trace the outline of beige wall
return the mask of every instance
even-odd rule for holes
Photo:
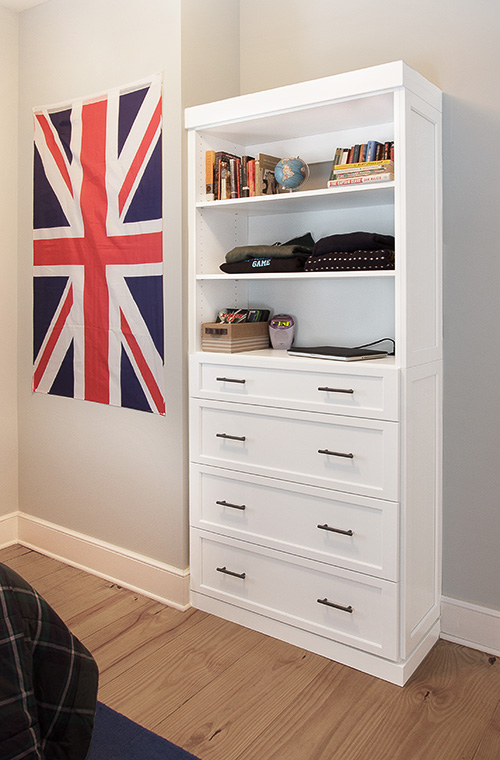
[[[187,367],[183,324],[186,316],[185,277],[181,233],[182,205],[182,150],[183,136],[182,89],[186,98],[223,97],[227,86],[230,95],[237,94],[240,73],[237,65],[224,71],[206,55],[212,52],[211,38],[206,32],[223,17],[237,35],[238,5],[227,0],[205,0],[201,5],[191,0],[74,0],[51,0],[20,15],[20,201],[19,340],[20,508],[28,514],[182,569],[188,565],[187,517]],[[31,281],[32,107],[63,102],[135,81],[156,72],[164,72],[164,232],[167,417],[52,396],[31,393]],[[193,70],[193,80],[182,85],[181,74],[183,67]],[[203,78],[195,79],[196,63],[200,63]],[[233,44],[233,60],[237,64],[237,44]],[[219,74],[210,78],[212,64]]]
[[[19,339],[20,503],[23,512],[184,569],[187,565],[185,452],[186,436],[184,413],[185,361],[179,326],[182,294],[180,220],[180,131],[181,109],[180,76],[180,0],[150,0],[141,4],[125,0],[52,0],[20,15],[20,244],[19,297],[20,331]],[[165,71],[164,99],[166,155],[164,213],[166,276],[165,281],[167,369],[167,417],[30,392],[31,360],[31,270],[32,108],[103,92],[106,88],[133,82],[158,71]]]
[[[239,95],[240,78],[239,41],[239,17],[240,13],[238,0],[182,0],[181,5],[182,14],[181,25],[182,55],[182,92],[183,108],[193,105]]]
[[[2,117],[0,121],[0,259],[1,265],[0,288],[0,346],[1,350],[0,371],[0,515],[9,513],[17,509],[18,455],[17,426],[17,207],[17,117],[18,51],[17,37],[18,20],[15,14],[0,7],[0,98]]]
[[[355,3],[334,3],[327,0],[252,0],[241,4],[241,93],[249,92],[400,59],[404,60],[444,90],[444,303],[445,371],[444,394],[444,595],[500,610],[499,578],[500,572],[500,404],[497,393],[500,370],[500,252],[498,223],[500,203],[499,179],[500,175],[500,99],[498,95],[498,73],[500,66],[500,10],[496,0],[380,0],[359,0]],[[258,46],[265,54],[255,55]]]

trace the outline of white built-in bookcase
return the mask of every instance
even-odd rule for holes
[[[439,632],[440,567],[441,335],[441,91],[401,61],[186,109],[189,156],[189,278],[192,495],[192,604],[397,683],[403,683],[435,641]],[[238,245],[283,242],[310,231],[315,239],[356,230],[395,235],[396,262],[395,271],[227,275],[219,270],[227,251]],[[297,344],[354,346],[390,336],[396,343],[396,355],[382,360],[347,364],[294,357],[272,349],[227,355],[201,352],[201,323],[214,321],[218,310],[229,306],[265,308],[295,316]],[[213,542],[234,557],[258,556],[270,571],[291,579],[282,589],[284,597],[320,571],[361,583],[376,576],[382,585],[368,604],[371,624],[390,628],[390,645],[380,633],[356,636],[354,630],[363,618],[360,601],[340,622],[316,619],[316,607],[309,611],[252,595],[252,572],[244,571],[245,578],[211,576]],[[310,166],[311,176],[303,188],[291,193],[221,201],[205,201],[205,156],[208,149],[252,156],[260,152],[280,157],[299,156]],[[355,562],[355,555],[364,552],[363,520],[350,539],[351,558],[321,537],[322,545],[293,538],[293,523],[302,534],[309,501],[290,509],[291,528],[279,533],[287,507],[283,495],[304,493],[304,498],[354,516],[363,505],[369,514],[386,514],[379,522],[378,551],[391,557],[388,564]],[[384,447],[373,451],[372,470],[365,470],[361,452],[347,466],[358,470],[337,477],[340,464],[313,461],[307,469],[308,454],[299,451],[317,425],[341,426],[347,436],[363,422],[365,433],[376,421],[385,426]],[[326,187],[335,148],[369,141],[394,141],[395,181],[330,189]],[[251,506],[206,517],[214,502],[213,482],[223,491],[246,478],[249,489],[278,496],[281,517],[277,524],[251,528]],[[275,443],[266,453],[248,432],[239,450],[211,438],[212,423],[230,425],[233,418],[238,429],[242,418]],[[344,380],[350,386],[360,382],[360,392],[317,398],[317,388],[335,386]],[[381,388],[379,401],[368,400],[372,389]],[[273,452],[291,446],[281,459]],[[299,565],[306,575],[293,576]],[[385,472],[378,484],[377,471]]]

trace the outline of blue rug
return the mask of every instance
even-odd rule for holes
[[[101,703],[98,703],[96,713],[94,728],[90,750],[87,760],[199,760],[195,756],[132,721]]]

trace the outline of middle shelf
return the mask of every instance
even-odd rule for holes
[[[199,274],[195,276],[197,281],[224,280],[248,280],[257,282],[265,280],[300,280],[307,281],[313,279],[325,280],[330,279],[337,279],[352,278],[356,279],[369,278],[388,278],[393,279],[395,276],[395,270],[385,270],[381,271],[348,271],[326,272],[306,272],[260,273],[256,274],[250,273],[247,274],[243,273],[231,275],[226,273],[214,274]]]
[[[264,195],[254,197],[212,201],[203,201],[196,204],[197,209],[210,210],[220,214],[226,211],[232,213],[246,213],[250,215],[263,215],[279,213],[293,213],[312,210],[318,211],[325,210],[367,207],[392,204],[394,200],[395,181],[391,181],[378,185],[356,185],[348,187],[331,188],[297,191],[266,196]]]

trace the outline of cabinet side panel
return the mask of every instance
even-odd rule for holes
[[[403,395],[405,406],[403,433],[403,469],[406,474],[402,503],[402,550],[404,599],[402,605],[406,643],[406,657],[414,649],[439,617],[441,564],[440,548],[440,490],[441,430],[440,425],[441,385],[440,362],[405,371],[403,381]]]
[[[407,94],[406,99],[405,151],[406,160],[402,178],[405,201],[404,228],[401,243],[406,255],[402,264],[402,305],[406,315],[406,365],[411,366],[441,358],[441,288],[441,197],[440,184],[441,162],[441,141],[440,114],[418,98]]]

